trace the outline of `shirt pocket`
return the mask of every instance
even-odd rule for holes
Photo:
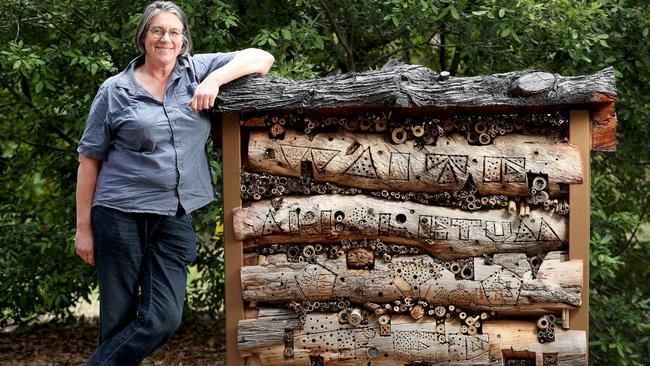
[[[145,112],[143,109],[147,109],[143,103],[136,102],[128,108],[118,123],[119,127],[116,132],[116,143],[120,145],[125,149],[135,152],[144,153],[150,153],[154,151],[156,147],[156,139],[151,129],[152,126],[144,121],[143,116],[152,114],[150,110]]]
[[[198,82],[185,82],[181,81],[175,91],[177,102],[181,111],[190,116],[195,117],[197,112],[192,111],[188,104],[193,96],[198,86]]]

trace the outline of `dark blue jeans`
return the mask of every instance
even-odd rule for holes
[[[191,216],[183,213],[173,216],[137,213],[128,213],[109,208],[97,206],[92,208],[92,221],[94,241],[94,253],[100,290],[100,344],[85,365],[118,365],[122,366],[137,365],[154,350],[163,345],[180,325],[185,295],[186,275],[186,266],[196,258],[196,236],[191,223]]]

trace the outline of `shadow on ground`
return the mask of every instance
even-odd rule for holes
[[[41,324],[24,331],[15,331],[10,333],[0,334],[0,365],[7,366],[60,366],[77,365],[88,357],[96,347],[98,325],[96,318],[70,325],[51,323]],[[223,320],[201,319],[184,323],[167,344],[148,357],[141,365],[200,366],[206,366],[225,365],[225,339],[224,332],[225,326]]]

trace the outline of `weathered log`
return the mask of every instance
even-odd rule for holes
[[[485,258],[473,258],[474,279],[457,279],[447,263],[433,260],[429,255],[395,256],[389,263],[377,258],[373,270],[348,269],[345,258],[330,260],[318,255],[315,263],[297,262],[288,262],[284,253],[266,257],[266,262],[259,265],[242,267],[241,274],[243,297],[245,301],[260,304],[285,303],[293,300],[324,301],[333,301],[338,297],[345,297],[354,303],[361,304],[367,302],[386,303],[404,298],[425,299],[429,304],[454,305],[473,311],[494,310],[504,314],[515,313],[520,314],[525,313],[538,314],[552,312],[559,313],[561,309],[578,307],[581,302],[582,276],[583,265],[581,260],[566,261],[555,256],[543,261],[535,279],[525,254],[521,261],[518,254],[503,254],[498,257],[499,264],[485,264]]]
[[[592,75],[573,77],[565,77],[540,71],[524,71],[475,77],[443,78],[426,67],[390,62],[380,70],[361,73],[353,73],[325,78],[298,81],[260,76],[246,77],[226,85],[221,92],[214,110],[218,112],[281,109],[343,109],[383,107],[398,107],[418,108],[437,113],[478,112],[519,112],[528,110],[536,112],[556,111],[560,108],[588,109],[592,110],[593,131],[594,137],[592,149],[602,151],[614,151],[617,120],[613,105],[616,99],[614,71],[611,67]]]
[[[327,365],[391,365],[413,363],[421,363],[443,365],[483,365],[502,366],[509,357],[527,355],[539,365],[549,365],[543,362],[545,356],[551,356],[556,361],[550,365],[585,365],[586,336],[584,331],[569,331],[558,328],[554,331],[555,341],[551,343],[538,343],[535,321],[485,320],[482,325],[482,334],[471,335],[461,334],[459,321],[455,318],[444,320],[444,327],[437,327],[435,322],[425,318],[415,322],[410,316],[396,315],[389,320],[389,333],[382,333],[377,315],[371,315],[368,319],[368,324],[355,327],[348,324],[339,324],[336,313],[312,313],[307,315],[303,329],[293,329],[291,357],[286,357],[285,345],[276,338],[261,334],[255,343],[246,339],[239,344],[242,357],[258,357],[262,365],[311,365],[311,360],[320,359]],[[249,335],[257,319],[239,321],[240,342],[243,334]],[[284,320],[280,320],[272,334],[277,334],[286,329]],[[272,328],[272,320],[268,320],[266,328]]]
[[[396,107],[425,108],[433,110],[461,110],[519,111],[529,108],[539,111],[556,110],[559,106],[585,108],[597,111],[603,104],[603,97],[616,99],[614,69],[610,67],[591,75],[568,77],[537,71],[522,71],[482,76],[440,78],[437,73],[424,66],[389,62],[380,70],[340,75],[323,78],[297,81],[279,78],[254,76],[241,79],[226,85],[221,90],[214,110],[220,112],[235,111],[311,108],[322,109],[365,107]]]
[[[378,190],[436,192],[455,192],[461,190],[471,177],[480,194],[485,195],[503,194],[514,195],[527,195],[530,183],[527,173],[534,175],[547,175],[550,185],[582,183],[582,163],[578,148],[571,144],[549,142],[546,137],[514,134],[498,137],[492,145],[480,146],[468,145],[464,137],[457,134],[447,137],[440,137],[435,146],[415,146],[414,140],[397,145],[387,143],[381,134],[325,133],[318,134],[313,137],[288,129],[283,140],[271,139],[266,131],[252,131],[248,149],[248,167],[255,171],[288,176],[301,176],[302,162],[310,162],[315,182],[328,182],[343,186]]]
[[[250,320],[244,320],[240,321],[240,325],[238,331],[238,349],[243,350],[267,346],[271,346],[282,342],[284,335],[284,329],[292,329],[300,327],[300,321],[294,313],[293,315],[282,315],[275,317],[262,317]]]
[[[312,242],[332,243],[345,239],[360,240],[366,238],[416,246],[439,258],[452,259],[498,253],[515,252],[531,255],[556,249],[567,242],[567,218],[541,210],[532,210],[529,217],[510,216],[506,210],[484,210],[471,212],[443,207],[437,207],[408,202],[396,205],[392,202],[365,196],[322,195],[306,197],[285,197],[256,202],[250,206],[233,210],[235,236],[237,240],[248,240],[246,249],[253,249],[265,244]]]

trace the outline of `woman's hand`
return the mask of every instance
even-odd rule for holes
[[[101,164],[101,160],[81,155],[78,158],[80,163],[78,168],[76,198],[77,208],[77,222],[76,226],[77,230],[75,237],[75,246],[76,252],[88,265],[95,265],[95,260],[93,250],[93,233],[91,221],[91,210],[93,198],[96,186],[96,181]]]
[[[188,104],[192,111],[196,112],[207,109],[213,107],[217,96],[218,95],[220,83],[213,77],[208,77],[198,85],[192,98],[188,103]]]
[[[221,85],[226,84],[233,80],[243,76],[255,73],[266,75],[275,60],[271,54],[262,50],[253,48],[249,48],[244,50],[236,51],[235,55],[232,60],[225,65],[209,74],[198,86],[192,98],[187,105],[195,112],[213,107]]]
[[[93,245],[93,241],[92,228],[79,229],[78,227],[75,237],[75,246],[76,252],[83,260],[86,263],[94,266],[95,264]]]

